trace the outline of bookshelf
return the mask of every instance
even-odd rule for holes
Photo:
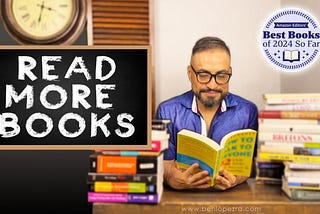
[[[224,213],[247,213],[246,210],[251,213],[262,213],[266,214],[283,213],[299,213],[303,214],[312,213],[317,213],[320,206],[320,201],[292,201],[282,192],[280,186],[275,186],[259,184],[256,184],[255,179],[251,178],[247,182],[232,189],[223,192],[183,191],[177,191],[167,188],[166,187],[160,204],[155,205],[123,204],[93,203],[93,214],[112,213],[151,213],[155,214],[170,213],[196,213],[197,208],[199,212],[222,213],[224,209]]]

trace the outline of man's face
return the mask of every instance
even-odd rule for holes
[[[201,83],[197,80],[197,76],[194,72],[199,72],[208,71],[212,74],[216,74],[220,73],[225,74],[231,74],[230,57],[226,51],[222,49],[215,49],[201,52],[194,54],[191,59],[192,68],[189,64],[188,69],[188,76],[191,83],[193,92],[194,92],[196,97],[197,97],[198,105],[202,105],[209,108],[219,106],[228,93],[229,87],[229,83],[221,84],[217,84],[214,77],[207,83]],[[192,66],[194,69],[193,71]]]

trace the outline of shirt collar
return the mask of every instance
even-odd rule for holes
[[[192,110],[194,113],[198,113],[198,111],[196,102],[196,98],[197,97],[193,96],[192,106]]]
[[[192,104],[192,108],[191,106],[193,112],[196,113],[198,113],[198,110],[196,101],[196,97],[194,94]],[[220,110],[222,111],[220,112],[225,112],[227,109],[227,105],[225,100],[226,99],[222,100],[221,106]]]

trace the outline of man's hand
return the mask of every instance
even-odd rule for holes
[[[193,188],[199,189],[203,189],[208,188],[210,187],[209,183],[210,179],[208,171],[203,171],[196,173],[199,169],[199,164],[196,163],[194,164],[184,171],[179,170],[176,165],[175,160],[164,160],[164,182],[170,186],[175,189],[195,189]]]
[[[221,190],[225,190],[233,187],[244,182],[248,179],[248,177],[240,176],[236,176],[232,174],[226,170],[222,168],[220,168],[219,173],[215,178],[215,184],[214,189]]]

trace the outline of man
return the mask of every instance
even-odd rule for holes
[[[197,41],[193,48],[191,58],[190,64],[187,68],[187,74],[192,86],[192,90],[163,102],[159,105],[156,117],[160,119],[170,119],[171,122],[168,127],[170,135],[169,148],[165,153],[164,162],[164,182],[173,188],[178,189],[186,189],[197,188],[202,189],[209,188],[208,182],[210,179],[207,171],[203,171],[196,173],[199,166],[196,162],[186,170],[182,171],[177,168],[175,163],[176,153],[176,145],[177,133],[182,129],[187,129],[192,130],[207,136],[219,143],[223,136],[232,131],[247,128],[257,130],[258,126],[258,111],[256,105],[247,100],[229,92],[229,81],[232,75],[231,60],[230,50],[224,41],[216,37],[204,37]],[[214,188],[218,190],[225,190],[233,187],[246,181],[247,177],[236,176],[221,167],[215,179],[215,184]]]

